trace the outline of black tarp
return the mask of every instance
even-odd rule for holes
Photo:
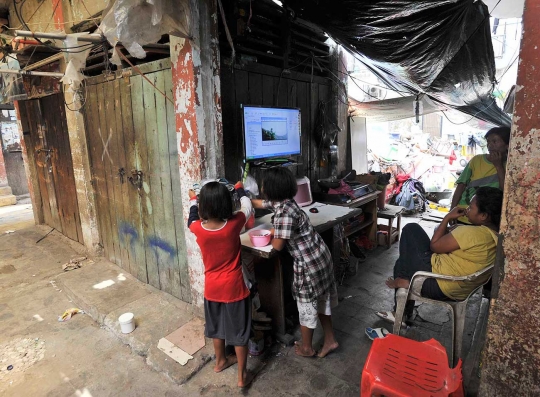
[[[292,10],[294,14],[319,26],[335,40],[355,54],[373,72],[391,88],[413,94],[425,93],[434,100],[495,125],[510,126],[510,119],[497,105],[491,94],[496,83],[494,54],[491,39],[488,7],[480,1],[464,0],[285,0],[284,5]]]

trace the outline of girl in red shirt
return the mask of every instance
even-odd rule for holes
[[[240,234],[252,211],[251,201],[246,197],[241,181],[235,186],[241,202],[241,210],[233,214],[233,203],[231,195],[227,187],[219,182],[211,182],[204,185],[200,191],[198,204],[194,190],[189,191],[191,204],[188,227],[195,234],[197,242],[201,250],[205,271],[204,305],[205,317],[205,336],[213,339],[216,358],[215,372],[220,372],[238,362],[238,387],[246,387],[250,382],[253,376],[246,371],[248,345],[251,329],[251,307],[250,292],[244,281],[242,270]],[[231,345],[235,347],[236,356],[225,356],[225,345]]]

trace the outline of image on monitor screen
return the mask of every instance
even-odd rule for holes
[[[284,143],[288,140],[287,127],[287,118],[273,118],[261,117],[262,142],[271,141],[277,141],[275,140],[284,141],[280,143]]]
[[[299,109],[249,106],[243,106],[243,122],[244,144],[246,160],[264,159],[297,155],[301,154],[301,118]]]

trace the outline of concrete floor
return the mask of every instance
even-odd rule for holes
[[[65,323],[58,322],[57,317],[76,304],[55,280],[60,279],[61,265],[80,253],[80,247],[55,232],[36,245],[36,241],[51,229],[43,226],[33,226],[7,234],[0,234],[0,393],[7,396],[164,396],[172,395],[201,396],[243,395],[262,396],[358,396],[362,368],[371,345],[364,333],[365,327],[392,327],[375,316],[374,311],[392,309],[393,293],[384,286],[384,281],[391,273],[398,252],[397,243],[387,250],[381,247],[369,253],[367,260],[359,265],[357,274],[344,280],[338,291],[341,302],[334,312],[333,321],[340,348],[324,359],[309,359],[297,357],[292,348],[276,344],[261,357],[249,359],[249,365],[258,375],[249,390],[239,391],[236,387],[236,366],[231,367],[219,374],[213,374],[213,364],[204,362],[178,385],[178,378],[161,369],[167,359],[156,354],[152,357],[140,349],[135,349],[129,340],[119,338],[112,325],[107,325],[106,318],[99,324],[88,315],[77,315]],[[451,330],[448,314],[422,306],[406,336],[420,341],[434,337],[448,347]],[[168,322],[173,315],[183,322],[194,313],[178,305],[175,310],[159,310],[151,322]],[[480,301],[478,296],[469,307],[466,329],[465,352],[470,344]],[[13,230],[25,220],[17,215],[10,217],[0,213],[0,228]],[[146,334],[145,341],[154,346],[164,334],[154,331]],[[88,273],[76,273],[85,268],[66,273],[72,281],[80,278],[82,286]],[[97,257],[95,266],[112,266]],[[138,293],[137,302],[147,299],[145,294]],[[114,307],[115,295],[106,297]],[[428,230],[436,224],[422,223]],[[165,297],[159,301],[167,300],[174,305],[173,298]],[[320,332],[316,331],[315,339],[320,343]],[[407,219],[418,223],[418,217]],[[7,365],[13,365],[13,370],[7,371]],[[156,290],[152,294],[164,294]],[[117,313],[110,307],[109,312]]]

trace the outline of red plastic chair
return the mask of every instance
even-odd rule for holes
[[[377,396],[396,397],[431,397],[442,396],[463,397],[464,393],[462,384],[461,359],[454,369],[448,368],[448,360],[445,348],[440,343],[433,339],[425,342],[419,342],[391,334],[384,338],[375,339],[366,361],[362,374],[361,383],[361,397]]]

